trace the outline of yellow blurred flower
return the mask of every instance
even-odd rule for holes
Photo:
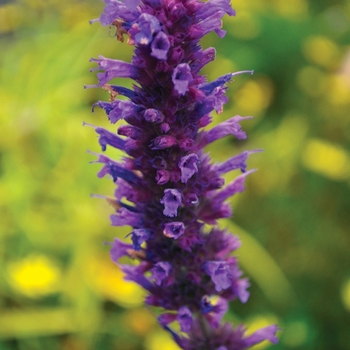
[[[350,312],[350,279],[348,279],[344,284],[341,289],[341,299],[346,310]]]
[[[306,39],[303,45],[303,52],[305,56],[309,61],[325,68],[334,68],[339,62],[340,54],[340,50],[336,43],[323,36],[310,36],[306,38]]]
[[[269,77],[265,76],[261,76],[253,80],[248,81],[232,96],[236,103],[236,109],[241,111],[241,115],[254,115],[255,119],[252,122],[257,122],[260,113],[264,111],[268,107],[272,101],[274,96],[274,88],[273,83]]]
[[[120,268],[107,258],[104,255],[90,260],[89,267],[87,271],[87,281],[96,292],[106,298],[115,302],[124,307],[134,307],[142,305],[144,297],[144,291],[138,285],[133,282],[128,282],[123,279],[124,275]]]
[[[347,152],[342,147],[333,144],[325,140],[317,139],[310,139],[307,143],[303,153],[302,160],[305,167],[312,171],[313,171],[333,180],[345,180],[350,178],[350,158]]]
[[[8,281],[13,289],[20,293],[30,297],[38,297],[59,291],[59,284],[61,277],[61,272],[59,267],[49,258],[43,255],[31,255],[19,261],[9,263],[7,267]]]
[[[146,338],[145,342],[145,346],[147,350],[161,349],[164,350],[180,350],[179,346],[175,343],[174,342],[169,334],[164,332],[163,330],[159,330],[149,334]]]

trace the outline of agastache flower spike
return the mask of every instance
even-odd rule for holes
[[[203,147],[224,137],[247,138],[240,123],[252,117],[234,116],[210,129],[202,130],[211,123],[211,111],[221,113],[227,100],[227,85],[235,76],[253,71],[230,72],[209,83],[200,73],[201,68],[215,59],[215,48],[202,49],[198,40],[213,30],[220,38],[225,35],[222,25],[222,16],[235,16],[229,0],[126,0],[105,0],[106,6],[100,18],[91,21],[115,27],[117,40],[123,41],[126,35],[128,44],[134,45],[134,54],[130,63],[101,56],[90,60],[98,65],[90,71],[98,70],[98,84],[85,87],[100,87],[109,92],[110,102],[98,101],[92,106],[102,108],[112,124],[124,121],[116,133],[94,126],[103,152],[109,146],[123,151],[128,155],[122,160],[116,161],[97,153],[97,162],[104,164],[98,177],[109,175],[116,185],[115,198],[106,197],[116,211],[110,217],[113,226],[132,226],[126,242],[116,239],[111,244],[111,258],[125,274],[125,279],[139,284],[147,293],[145,304],[163,309],[157,320],[183,350],[242,350],[266,340],[277,344],[277,326],[273,325],[263,328],[248,336],[243,325],[234,326],[221,322],[228,308],[228,301],[237,299],[243,303],[247,302],[249,283],[239,268],[238,260],[231,255],[240,245],[238,238],[216,226],[217,220],[231,216],[232,211],[227,199],[244,190],[245,178],[255,170],[247,170],[247,160],[249,155],[260,150],[244,151],[220,163],[213,163]],[[135,84],[132,89],[112,85],[112,79],[121,77],[132,79]],[[233,170],[241,170],[242,174],[225,186],[222,175]],[[140,260],[139,265],[122,264],[118,261],[123,257]],[[172,322],[177,322],[181,331],[177,333],[172,328]],[[204,224],[212,225],[208,232]]]

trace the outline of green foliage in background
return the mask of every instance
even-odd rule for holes
[[[98,17],[103,7],[102,1],[56,0],[17,0],[0,3],[0,258],[0,350],[26,349],[102,350],[177,350],[171,340],[156,323],[153,310],[142,308],[143,292],[134,285],[123,281],[121,272],[109,261],[109,248],[101,243],[127,235],[129,230],[110,227],[108,216],[113,210],[105,201],[89,197],[91,193],[113,195],[113,188],[107,179],[97,180],[98,165],[89,163],[95,158],[85,150],[99,152],[96,135],[92,128],[82,127],[82,121],[97,125],[109,125],[102,111],[90,114],[91,105],[98,99],[108,100],[108,94],[96,89],[83,90],[83,85],[96,83],[95,74],[89,74],[89,58],[99,55],[129,60],[131,53],[129,45],[117,43],[113,32],[96,24],[89,26],[88,20]],[[232,203],[235,212],[233,220],[221,223],[241,238],[243,244],[238,253],[242,268],[251,281],[251,298],[247,304],[233,303],[226,319],[236,324],[243,322],[253,329],[276,322],[282,327],[279,346],[263,344],[254,349],[299,350],[350,350],[350,237],[349,233],[350,221],[350,5],[349,1],[301,0],[237,0],[232,2],[237,11],[237,18],[225,18],[226,37],[220,40],[213,34],[202,45],[217,47],[217,60],[209,65],[204,72],[211,81],[221,74],[242,69],[255,69],[254,76],[238,76],[228,91],[230,101],[222,114],[215,116],[217,123],[235,114],[254,115],[254,120],[245,122],[243,127],[249,135],[245,142],[227,138],[207,148],[214,159],[220,161],[244,149],[262,148],[265,152],[252,155],[248,165],[259,170],[247,180],[247,190]],[[112,151],[111,156],[118,159],[122,155]]]

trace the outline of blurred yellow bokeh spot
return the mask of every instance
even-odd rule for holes
[[[343,286],[341,289],[341,298],[344,306],[350,313],[350,278]]]
[[[0,33],[6,33],[14,30],[18,27],[20,23],[22,18],[22,14],[21,7],[15,4],[7,4],[3,6],[0,6]]]
[[[7,267],[8,280],[13,289],[20,293],[30,297],[38,297],[55,292],[59,290],[59,283],[61,279],[61,271],[54,261],[43,255],[31,255],[19,261],[9,263]]]
[[[153,350],[157,349],[166,350],[177,350],[181,349],[177,345],[173,340],[169,334],[164,332],[163,330],[160,330],[149,334],[146,338],[145,342],[146,350]]]
[[[304,151],[302,155],[302,162],[306,168],[333,180],[344,180],[349,178],[350,174],[350,157],[344,149],[327,141],[319,139],[310,139],[307,143]]]
[[[282,1],[279,0],[274,0],[273,5],[275,9],[280,15],[288,18],[303,19],[308,13],[308,2],[305,0]]]
[[[236,109],[241,111],[241,115],[254,115],[255,117],[269,106],[273,98],[274,94],[274,87],[272,82],[269,78],[264,76],[260,76],[255,80],[249,80],[237,91],[233,97],[236,103]]]
[[[145,293],[141,287],[134,282],[123,280],[124,275],[120,268],[107,258],[104,255],[90,260],[89,267],[87,274],[88,282],[98,294],[126,308],[130,308],[139,306],[143,304]]]
[[[303,47],[303,52],[306,58],[312,62],[323,67],[328,68],[334,67],[338,62],[340,55],[340,51],[337,45],[333,42],[327,38],[322,36],[309,36],[305,41]]]
[[[350,87],[349,82],[350,80],[348,76],[339,74],[331,74],[328,80],[328,87],[326,96],[330,103],[336,106],[349,105],[350,103]],[[343,118],[349,118],[349,113],[344,113]]]
[[[243,11],[239,11],[239,16],[235,17],[231,17],[227,19],[227,24],[225,25],[225,29],[227,25],[227,31],[233,36],[237,38],[247,40],[252,39],[256,37],[260,34],[260,30],[259,23],[257,19],[251,12],[242,10]],[[241,29],[244,28],[244,30]]]

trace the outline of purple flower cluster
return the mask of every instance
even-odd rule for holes
[[[177,344],[184,350],[241,350],[267,339],[275,344],[277,327],[272,325],[247,336],[243,326],[234,327],[221,321],[228,308],[228,301],[239,299],[243,304],[249,299],[248,280],[243,278],[236,259],[232,254],[240,245],[238,238],[217,227],[217,219],[231,217],[231,207],[225,200],[244,189],[245,177],[253,171],[246,171],[246,161],[251,151],[246,151],[233,157],[222,163],[212,163],[203,148],[218,139],[230,135],[245,140],[246,136],[239,123],[249,117],[235,116],[209,130],[202,129],[212,122],[210,113],[214,110],[220,113],[227,100],[226,85],[235,75],[251,71],[226,74],[210,83],[198,71],[216,57],[214,48],[202,49],[198,40],[213,30],[221,37],[225,35],[221,19],[225,14],[236,15],[228,0],[210,0],[206,2],[195,0],[106,0],[106,6],[99,20],[102,25],[115,26],[117,38],[122,42],[127,35],[127,42],[135,47],[131,63],[102,57],[90,60],[98,64],[98,84],[88,87],[101,87],[110,92],[110,102],[99,101],[94,105],[104,109],[111,123],[124,120],[116,134],[100,127],[95,128],[103,151],[109,146],[123,151],[128,155],[118,162],[102,154],[96,160],[104,165],[97,176],[109,175],[117,186],[113,202],[116,212],[111,217],[112,226],[132,226],[129,244],[115,238],[111,250],[111,258],[123,271],[127,280],[136,282],[147,291],[146,304],[162,308],[163,312],[158,319],[161,326],[170,332]],[[127,77],[135,81],[133,89],[107,84],[115,77]],[[242,174],[225,186],[222,175],[239,168]],[[139,260],[139,265],[120,264],[119,259],[126,256]],[[182,331],[177,333],[172,330],[171,322],[178,322]],[[127,98],[117,100],[118,94]]]

